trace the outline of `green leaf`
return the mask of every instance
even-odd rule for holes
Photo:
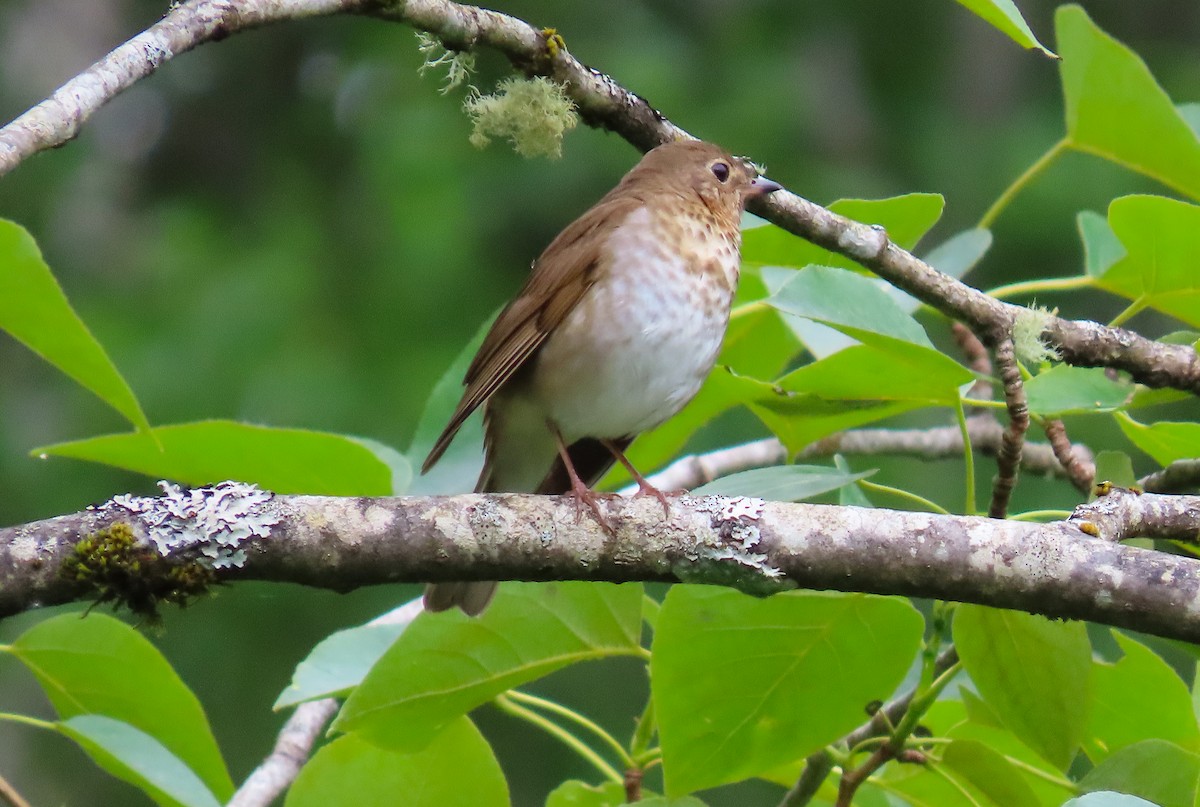
[[[966,368],[934,349],[886,337],[869,337],[872,343],[853,346],[797,370],[778,380],[778,387],[789,392],[810,393],[827,400],[890,400],[952,405],[959,399],[959,388],[972,381],[974,376]]]
[[[146,431],[151,427],[134,394],[105,351],[73,309],[43,258],[32,236],[21,225],[0,218],[0,327],[116,410],[139,430]]]
[[[1200,207],[1164,197],[1140,195],[1114,199],[1109,208],[1109,223],[1126,250],[1126,256],[1115,263],[1096,280],[1100,287],[1171,315],[1193,326],[1200,325],[1200,281],[1195,270],[1195,256],[1200,253]]]
[[[289,790],[284,807],[389,807],[402,804],[406,807],[444,807],[448,805],[469,805],[473,807],[506,807],[510,804],[507,783],[490,746],[469,719],[460,717],[449,723],[423,750],[409,753],[379,748],[354,735],[339,738],[320,750],[305,766]]]
[[[1193,807],[1196,801],[1200,779],[1200,757],[1164,740],[1148,740],[1125,748],[1104,760],[1085,776],[1080,784],[1084,791],[1114,791],[1144,798],[1161,807]]]
[[[201,705],[160,652],[135,630],[111,617],[93,613],[82,619],[78,614],[65,614],[48,619],[30,628],[13,642],[10,651],[35,675],[60,717],[67,719],[86,714],[98,714],[122,721],[153,738],[190,768],[223,803],[232,793],[234,788]]]
[[[348,699],[333,727],[336,731],[357,732],[376,744],[403,750],[417,750],[445,725],[503,692],[582,660],[640,654],[642,586],[572,582],[547,584],[518,583],[504,584],[488,610],[481,617],[469,618],[458,611],[420,615],[382,657]]]
[[[327,697],[342,697],[359,684],[370,669],[407,627],[407,623],[366,624],[336,632],[320,642],[296,668],[290,685],[280,695],[273,708],[278,710],[307,701]]]
[[[1038,807],[1041,803],[1034,791],[1020,775],[1019,769],[999,753],[981,742],[973,740],[955,740],[946,747],[943,754],[942,764],[955,771],[996,804],[1005,807]]]
[[[1109,791],[1100,791],[1087,794],[1064,803],[1061,807],[1157,807],[1154,804],[1136,796]]]
[[[873,475],[875,470],[854,474],[847,474],[825,466],[787,465],[765,468],[753,469],[728,475],[693,490],[690,495],[752,496],[774,501],[799,501],[850,485],[855,481]]]
[[[1164,467],[1177,460],[1200,457],[1200,423],[1186,422],[1160,422],[1149,425],[1139,423],[1123,413],[1118,413],[1117,421],[1126,437],[1136,446]]]
[[[1131,488],[1137,486],[1137,480],[1130,457],[1122,451],[1100,451],[1096,456],[1095,463],[1095,481],[1100,482],[1108,482],[1126,488]]]
[[[407,457],[392,447],[369,438],[347,436],[345,439],[358,443],[368,450],[391,471],[390,494],[397,496],[406,494],[413,480],[413,468]]]
[[[694,796],[686,795],[673,798],[669,797],[661,796],[639,800],[633,807],[706,807],[705,802]]]
[[[1190,751],[1200,751],[1200,729],[1191,706],[1191,696],[1186,685],[1168,664],[1150,649],[1119,632],[1113,635],[1125,655],[1115,664],[1095,662],[1093,671],[1094,703],[1085,749],[1092,760],[1097,762],[1120,749],[1148,739],[1168,740]]]
[[[1126,251],[1105,217],[1093,211],[1081,211],[1077,217],[1077,227],[1080,233],[1085,255],[1085,271],[1090,278],[1100,278],[1115,263],[1126,256]]]
[[[871,279],[842,269],[815,265],[798,272],[767,301],[785,313],[810,319],[835,328],[861,341],[861,334],[876,334],[931,348],[932,344],[922,327]]]
[[[1134,385],[1126,379],[1116,383],[1109,379],[1104,368],[1084,368],[1061,364],[1040,373],[1025,384],[1029,412],[1051,418],[1061,417],[1065,415],[1110,412],[1122,407],[1133,394]]]
[[[929,251],[924,257],[925,262],[939,271],[952,277],[961,278],[982,259],[992,244],[992,234],[987,229],[976,228],[961,231]],[[918,304],[915,298],[908,297],[913,303],[913,308],[905,308],[906,311],[914,310]]]
[[[190,768],[152,736],[124,722],[100,715],[80,714],[56,724],[60,732],[77,743],[100,767],[112,775],[139,788],[161,807],[218,807],[221,803]]]
[[[357,438],[297,429],[278,429],[230,421],[214,420],[155,427],[151,432],[108,435],[38,448],[31,453],[73,458],[96,462],[196,486],[231,479],[254,483],[278,493],[348,496],[385,496],[392,491],[392,470]]]
[[[681,794],[751,777],[811,753],[862,722],[864,705],[873,700],[888,697],[902,680],[917,650],[924,622],[907,600],[859,595],[789,592],[761,600],[723,588],[677,585],[669,591],[659,616],[652,649],[651,684],[664,756],[663,769],[668,794]]]
[[[1056,783],[1061,777],[1055,769],[1002,725],[998,719],[987,718],[982,722],[969,716],[965,702],[939,699],[922,718],[922,725],[926,726],[937,736],[949,737],[957,741],[970,741],[978,743],[1009,760],[1015,761],[1016,774],[1034,795],[1038,804],[1058,807],[1065,798],[1073,793],[1073,789]],[[971,711],[991,711],[966,689],[960,690],[965,696],[974,698]],[[989,790],[981,784],[982,790]]]
[[[1024,48],[1036,50],[1049,57],[1057,58],[1055,54],[1040,43],[1034,35],[1016,5],[1010,0],[957,0],[960,4],[967,8],[1003,33]]]
[[[1061,770],[1067,770],[1089,726],[1091,703],[1091,650],[1084,624],[1076,622],[1059,623],[1029,614],[962,604],[955,612],[953,627],[954,641],[965,668],[983,698],[1019,738]]]
[[[1200,200],[1200,137],[1170,100],[1139,56],[1098,28],[1079,5],[1059,6],[1055,16],[1066,114],[1067,142],[1071,147],[1105,158],[1147,175],[1184,194]]]
[[[544,807],[619,807],[626,803],[624,785],[614,782],[608,782],[594,786],[578,780],[567,780],[548,795]]]
[[[449,420],[463,394],[463,382],[466,372],[495,318],[494,314],[485,321],[436,383],[423,409],[407,454],[412,467],[419,470]],[[482,416],[478,414],[468,419],[460,429],[454,440],[434,467],[413,479],[407,491],[410,495],[439,495],[472,491],[482,468],[484,439]]]
[[[839,505],[872,508],[873,504],[863,491],[861,486],[855,485],[849,485],[839,489]],[[838,470],[846,474],[851,474],[853,471],[848,461],[840,454],[835,454],[833,459]]]
[[[937,194],[916,193],[879,200],[843,199],[834,202],[827,207],[833,212],[859,222],[885,227],[890,241],[910,251],[919,240],[940,218],[944,205],[944,198]],[[741,254],[743,263],[801,268],[811,264],[819,264],[850,269],[860,269],[856,263],[841,255],[824,249],[799,238],[777,227],[765,225],[744,230]]]

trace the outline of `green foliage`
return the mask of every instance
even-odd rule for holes
[[[423,749],[407,753],[373,746],[356,735],[341,737],[320,750],[311,760],[289,791],[284,807],[333,807],[359,805],[366,807],[396,804],[398,798],[415,807],[438,807],[455,804],[494,807],[510,804],[506,781],[490,745],[467,718],[461,716],[449,724]]]
[[[946,638],[945,607],[871,596],[794,592],[758,599],[716,587],[676,586],[663,599],[639,585],[507,583],[485,616],[423,615],[409,626],[371,625],[336,632],[310,650],[275,703],[278,710],[326,696],[346,699],[329,742],[317,751],[289,792],[287,805],[428,804],[525,804],[468,714],[494,707],[551,738],[592,768],[595,780],[568,779],[548,794],[547,807],[621,805],[626,770],[647,778],[647,806],[741,803],[738,783],[791,787],[807,755],[823,751],[844,772],[866,762],[882,740],[846,747],[837,740],[867,719],[867,705],[913,689],[917,705],[902,724],[883,727],[923,764],[889,763],[857,791],[861,807],[1195,805],[1200,787],[1200,730],[1187,681],[1155,649],[1115,632],[1118,660],[1093,650],[1085,626],[968,605],[957,608],[952,627],[962,666],[936,677],[931,661]],[[1123,324],[1143,312],[1144,334],[1175,344],[1195,344],[1200,311],[1195,265],[1200,249],[1200,105],[1176,106],[1139,56],[1103,31],[1076,5],[1055,15],[1065,122],[1060,140],[1013,181],[974,227],[959,195],[924,193],[834,202],[834,213],[885,228],[892,243],[917,252],[948,275],[990,271],[1014,244],[1053,230],[1083,255],[1064,277],[1016,280],[994,294],[1070,305],[1069,290]],[[939,317],[846,259],[760,222],[744,231],[743,276],[717,369],[681,415],[636,442],[630,455],[641,468],[656,468],[680,453],[770,434],[794,452],[846,428],[943,426],[957,421],[975,380]],[[60,468],[64,457],[198,485],[232,477],[282,492],[339,495],[431,494],[470,489],[478,469],[482,430],[473,418],[431,476],[413,476],[458,399],[460,382],[487,324],[442,374],[420,418],[405,420],[409,451],[343,434],[230,420],[190,420],[152,427],[134,393],[64,293],[30,235],[18,225],[0,220],[0,327],[135,425],[133,433],[89,436],[34,449]],[[227,801],[234,787],[201,704],[158,651],[131,627],[96,614],[46,618],[4,648],[42,685],[59,721],[0,713],[0,721],[57,732],[157,804],[210,806]],[[1030,306],[1017,315],[1014,337],[1034,422],[1064,417],[1098,449],[1098,476],[1125,486],[1139,470],[1200,456],[1194,402],[1181,391],[1150,390],[1106,369],[1067,366],[1040,338],[1049,312]],[[348,148],[345,161],[382,184],[420,181],[442,195],[423,201],[436,215],[346,189],[360,237],[387,254],[390,299],[404,297],[406,316],[458,320],[458,303],[408,296],[436,270],[472,217],[500,247],[509,221],[472,195],[487,171],[451,176],[441,159],[409,154],[390,140]],[[719,478],[698,491],[791,500],[826,495],[844,504],[871,505],[855,482],[871,475],[938,508],[963,511],[958,480],[919,486],[914,460],[888,460],[856,473],[839,457],[830,465],[787,465]],[[507,78],[496,95],[467,99],[475,143],[507,137],[520,154],[557,156],[577,114],[555,83]],[[1145,194],[1139,184],[1012,228],[992,226],[1026,188],[1048,189],[1051,165],[1069,150],[1095,155],[1191,200]],[[332,309],[355,283],[322,295],[304,268],[342,260],[309,244],[313,217],[293,210],[280,192],[279,231],[252,259],[291,273],[269,293],[310,296]],[[83,542],[65,572],[109,598],[151,604],[174,593],[126,593],[146,564],[118,526]],[[193,272],[250,252],[223,225],[196,251],[198,220],[165,210],[166,251]],[[239,279],[196,304],[198,315],[223,322],[271,315]],[[959,0],[1017,44],[1048,54],[1010,0]],[[473,54],[450,53],[426,37],[423,68],[446,67],[449,87],[468,79]],[[101,329],[114,357],[134,368],[146,360],[122,335],[130,306]],[[716,75],[693,106],[727,108],[726,117],[752,119]],[[306,343],[293,348],[306,395],[343,389],[307,377],[323,356]],[[389,394],[376,364],[363,371],[373,399],[427,387],[405,373]],[[643,665],[651,694],[612,722],[583,714],[644,696]],[[190,403],[188,356],[162,385]],[[561,203],[540,175],[524,196],[538,209]],[[1048,485],[1029,497],[1067,510],[1075,494]],[[779,177],[821,167],[776,156]],[[833,171],[840,191],[865,192],[843,168]],[[514,691],[517,686],[543,688],[572,706]],[[437,125],[405,113],[398,132]],[[255,354],[235,336],[219,355]],[[583,661],[593,662],[591,684],[576,684]],[[978,161],[1007,165],[1001,146]],[[375,311],[356,324],[367,330],[385,318]],[[832,804],[837,786],[828,782],[818,797]],[[1080,242],[1060,224],[1074,214]],[[495,299],[462,306],[481,315]],[[403,250],[380,233],[403,232]],[[917,126],[944,125],[922,111]],[[953,161],[938,140],[937,163]],[[322,344],[351,337],[329,330]],[[21,444],[75,437],[63,432]]]
[[[149,424],[134,394],[105,351],[73,309],[29,233],[17,223],[0,219],[0,330],[5,331],[103,400],[139,429],[146,430]]]
[[[506,583],[483,617],[472,619],[457,611],[421,615],[376,663],[346,703],[333,729],[361,734],[376,744],[409,750],[425,746],[444,725],[506,691],[579,661],[638,654],[643,591],[639,585],[566,583],[541,585]]]
[[[918,613],[903,600],[864,596],[788,592],[761,601],[730,590],[676,585],[668,594],[658,618],[652,650],[651,679],[654,707],[662,738],[664,774],[669,795],[677,795],[746,778],[804,757],[862,722],[864,704],[888,696],[901,681],[917,647],[922,627]]]
[[[222,803],[233,793],[233,785],[200,704],[167,661],[140,633],[112,618],[95,613],[82,620],[78,615],[66,614],[43,621],[27,631],[6,649],[35,675],[60,717],[71,726],[63,731],[80,742],[89,753],[98,749],[123,761],[119,764],[135,769],[143,765],[137,759],[161,760],[162,755],[171,755],[196,775]],[[82,716],[107,718],[100,722],[79,722]],[[158,761],[144,763],[152,769]]]

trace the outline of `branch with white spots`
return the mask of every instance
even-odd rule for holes
[[[154,571],[156,558],[165,570],[203,568],[211,581],[262,580],[299,583],[343,591],[378,583],[461,580],[511,580],[676,581],[721,584],[760,594],[791,587],[897,594],[977,603],[1109,624],[1187,641],[1200,641],[1200,560],[1118,544],[1110,539],[1144,535],[1177,538],[1200,533],[1200,497],[1162,496],[1115,490],[1064,522],[1040,524],[861,508],[767,502],[758,499],[707,497],[672,499],[672,517],[665,519],[657,501],[619,498],[602,503],[616,532],[610,534],[565,497],[499,494],[440,497],[348,498],[266,495],[250,486],[227,483],[199,494],[166,487],[167,496],[133,501],[124,496],[89,511],[0,530],[0,617],[43,604],[96,597],[80,571],[97,562],[107,570],[127,535],[140,570],[174,580],[180,577]],[[138,580],[134,592],[159,591],[156,580]],[[110,599],[120,600],[122,591],[106,591]]]

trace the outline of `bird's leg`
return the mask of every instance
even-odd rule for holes
[[[665,516],[670,519],[671,513],[669,499],[665,493],[648,482],[626,457],[621,449],[609,439],[598,440],[630,473],[638,484],[639,489],[635,497],[653,496],[663,505]]]
[[[599,500],[603,496],[593,490],[581,480],[570,458],[568,448],[557,427],[552,421],[547,421],[547,426],[553,435],[558,453],[571,482],[571,495],[575,498],[576,506],[576,520],[578,521],[582,506],[586,505],[591,511],[595,519],[606,532],[615,536],[615,530],[599,506]]]

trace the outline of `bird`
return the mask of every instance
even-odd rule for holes
[[[653,148],[597,203],[566,227],[534,262],[526,284],[496,318],[465,375],[463,397],[422,466],[425,473],[437,462],[469,415],[484,406],[485,459],[475,492],[571,493],[579,516],[584,506],[611,532],[592,486],[618,460],[639,484],[638,494],[655,496],[670,516],[669,498],[646,481],[623,454],[634,438],[676,415],[695,395],[717,361],[740,272],[740,219],[747,200],[779,190],[781,186],[761,175],[754,164],[706,141],[674,140]],[[472,617],[487,608],[498,583],[473,581],[430,583],[424,594],[425,610],[442,611],[456,606]]]

